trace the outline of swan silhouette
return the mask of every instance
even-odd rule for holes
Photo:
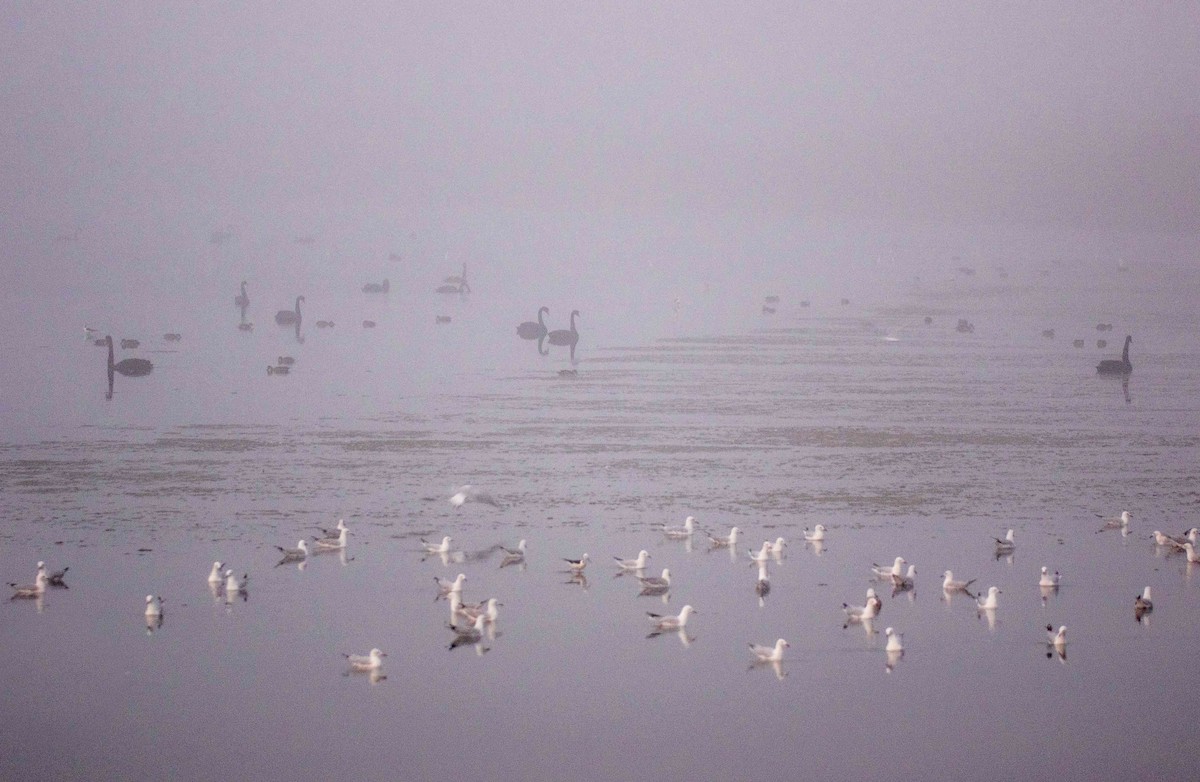
[[[305,301],[305,297],[302,295],[297,297],[294,310],[281,310],[276,313],[275,318],[276,323],[280,325],[286,325],[299,324],[302,318],[300,303]]]
[[[444,294],[462,294],[469,291],[469,285],[468,287],[465,281],[457,284],[446,284],[439,286],[436,290],[437,293]]]
[[[564,346],[569,346],[570,350],[571,360],[574,361],[574,355],[579,336],[575,323],[575,319],[580,314],[578,310],[572,310],[570,317],[570,328],[550,331],[547,336],[551,345]]]
[[[106,336],[105,340],[108,348],[108,354],[107,365],[110,376],[114,372],[130,377],[147,376],[153,368],[153,364],[149,360],[141,358],[126,358],[119,362],[114,363],[114,356],[113,345],[111,336]]]
[[[1102,374],[1125,375],[1131,374],[1132,370],[1132,365],[1129,359],[1129,349],[1132,339],[1131,335],[1127,335],[1125,341],[1121,360],[1111,359],[1102,360],[1097,366],[1097,373]]]
[[[235,305],[243,310],[247,309],[249,305],[249,298],[246,289],[247,284],[246,281],[242,281],[240,285],[240,293],[235,298]]]
[[[545,337],[549,333],[543,321],[543,314],[549,314],[549,309],[543,306],[538,310],[536,322],[528,321],[520,323],[517,328],[517,334],[521,339],[530,340],[539,340]]]

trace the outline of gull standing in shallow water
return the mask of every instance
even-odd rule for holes
[[[373,648],[367,655],[347,654],[343,654],[347,661],[353,671],[367,672],[379,670],[382,666],[382,657],[388,656],[377,648]]]
[[[649,612],[647,612],[647,615],[655,626],[655,631],[659,633],[669,631],[683,629],[686,625],[691,615],[698,612],[689,604],[683,607],[677,616],[665,616]]]
[[[785,639],[779,638],[773,646],[756,645],[750,642],[749,646],[756,662],[780,662],[783,658],[783,650],[791,646]]]
[[[646,550],[640,550],[635,559],[624,559],[614,556],[619,569],[627,571],[641,570],[645,568],[646,561],[650,556]]]

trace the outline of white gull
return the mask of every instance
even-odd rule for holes
[[[780,638],[776,642],[774,646],[769,646],[749,644],[751,651],[757,662],[777,662],[782,660],[784,649],[791,646],[785,639]]]
[[[660,632],[665,631],[683,629],[686,625],[689,618],[693,613],[697,613],[695,609],[689,604],[683,607],[677,616],[665,616],[649,612],[646,613],[654,625],[656,630]]]
[[[367,655],[347,654],[343,654],[352,669],[356,671],[375,671],[382,667],[382,657],[388,656],[378,648],[373,648]]]
[[[639,570],[644,569],[647,560],[650,556],[646,550],[640,550],[636,558],[632,559],[624,559],[614,556],[618,567],[623,570]]]

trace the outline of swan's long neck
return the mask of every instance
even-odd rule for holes
[[[298,320],[300,318],[301,314],[300,306],[300,302],[303,297],[297,297],[295,304],[295,312]]]
[[[107,365],[110,372],[111,372],[114,366],[114,353],[113,342],[110,336],[106,338],[108,350],[108,354]]]
[[[543,314],[546,310],[546,308],[540,308],[538,312],[538,323],[540,328],[544,331],[545,327],[543,319]]]
[[[575,320],[577,312],[573,310],[570,317],[570,327],[572,332],[574,333],[577,331],[575,323]]]
[[[1129,348],[1131,341],[1131,337],[1127,336],[1124,346],[1123,350],[1122,359],[1123,363],[1129,364]]]

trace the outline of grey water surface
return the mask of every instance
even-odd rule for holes
[[[947,273],[889,291],[693,285],[685,295],[606,300],[600,288],[557,286],[545,300],[489,297],[486,271],[467,297],[439,297],[426,282],[396,280],[386,296],[364,296],[352,281],[250,287],[252,332],[238,331],[237,280],[79,315],[77,301],[6,308],[0,319],[19,357],[0,368],[5,400],[0,447],[0,569],[5,581],[31,582],[37,559],[68,570],[68,588],[0,606],[0,676],[4,683],[0,777],[11,779],[822,779],[1190,778],[1200,706],[1188,681],[1200,630],[1200,570],[1152,545],[1152,529],[1177,533],[1197,523],[1200,408],[1194,269],[1148,264],[1086,272],[964,280]],[[450,650],[449,607],[433,581],[462,572],[467,600],[500,599],[500,619],[482,641]],[[108,400],[104,350],[82,339],[84,322],[118,339],[137,336],[154,371],[141,379],[117,375]],[[545,303],[553,330],[580,309],[577,363],[556,345],[544,356],[513,332]],[[347,550],[276,567],[279,552],[343,518],[352,531]],[[1002,590],[994,616],[939,588],[943,570]],[[670,593],[640,597],[638,582],[611,563],[648,549],[650,575],[671,568]],[[706,535],[669,541],[660,530],[689,516],[714,535],[742,528],[738,551],[710,550]],[[747,550],[780,535],[788,541],[761,601]],[[900,555],[919,569],[915,590],[894,595],[869,570]],[[204,579],[214,559],[251,578],[245,599],[210,591]],[[872,627],[843,626],[842,603],[861,603],[868,585],[880,590],[884,609]],[[684,632],[651,637],[648,612],[675,613],[687,603],[698,610]],[[1118,354],[1125,333],[1134,335],[1130,379],[1097,376],[1095,363]],[[791,642],[781,665],[752,666],[747,643]],[[380,675],[349,673],[342,653],[387,652]],[[271,317],[306,294],[301,340]],[[468,482],[498,501],[451,506],[449,495]],[[162,626],[147,626],[141,606],[151,592],[166,601]],[[460,556],[425,556],[419,541],[446,535]],[[496,544],[511,545],[528,540],[526,562],[504,567]],[[1069,627],[1065,656],[1046,646],[1044,625]],[[1062,572],[1062,587],[1046,595],[1036,586],[1041,565]],[[1123,509],[1134,514],[1130,535],[1097,530]],[[1156,610],[1136,622],[1133,599],[1149,584]],[[884,627],[904,633],[903,657],[884,653]],[[1015,529],[1016,552],[997,558],[992,538]],[[824,547],[805,545],[802,532],[820,522],[829,529]],[[572,578],[563,559],[591,554],[584,579]],[[283,354],[297,359],[287,377],[265,372]],[[776,315],[760,314],[763,294],[782,292]],[[961,317],[975,323],[973,335],[955,332]]]

